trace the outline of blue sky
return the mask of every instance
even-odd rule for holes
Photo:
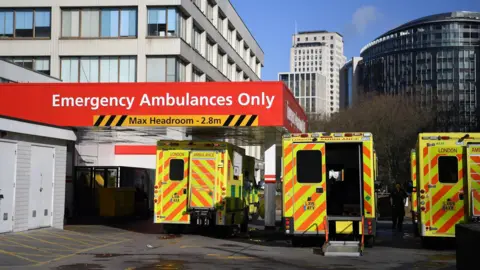
[[[317,30],[337,31],[344,36],[344,53],[347,57],[358,56],[361,48],[366,44],[385,32],[408,21],[424,16],[451,11],[480,11],[480,0],[347,0],[230,0],[265,53],[265,66],[262,71],[262,80],[277,80],[278,72],[289,71],[289,50],[291,46],[291,37],[295,30],[295,20],[297,24],[298,31]]]

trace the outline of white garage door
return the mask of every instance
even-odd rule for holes
[[[14,143],[4,142],[0,142],[0,233],[8,232],[12,231],[13,227],[13,223],[12,219],[14,211],[15,180],[16,162],[16,153],[17,145]]]
[[[28,225],[29,229],[51,226],[52,222],[53,193],[54,171],[54,148],[39,146],[32,146],[31,153],[30,187],[29,214],[29,220]]]

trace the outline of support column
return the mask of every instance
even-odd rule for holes
[[[276,217],[275,218],[276,206],[276,158],[276,154],[275,135],[266,134],[265,141],[265,153],[264,157],[265,167],[265,188],[264,192],[265,204],[265,230],[274,230]]]

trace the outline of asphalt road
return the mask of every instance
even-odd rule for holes
[[[314,254],[311,247],[292,248],[288,241],[279,237],[265,238],[256,238],[240,237],[232,239],[219,239],[212,237],[197,235],[172,236],[153,233],[141,233],[104,226],[92,225],[68,226],[63,230],[46,229],[22,233],[0,235],[0,269],[25,269],[31,267],[35,269],[186,269],[455,269],[455,250],[426,250],[420,248],[419,240],[408,233],[408,226],[406,227],[407,233],[393,233],[389,228],[389,222],[380,222],[376,247],[366,249],[363,257],[347,258],[326,257]]]

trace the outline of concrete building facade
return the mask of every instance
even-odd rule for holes
[[[260,80],[264,57],[263,52],[231,4],[228,0],[119,0],[85,0],[80,2],[73,0],[47,0],[43,1],[19,0],[0,3],[0,47],[1,57],[68,82],[126,82],[167,81],[253,81]]]
[[[284,73],[279,73],[279,80],[284,82],[292,92],[309,117],[313,117],[322,116],[326,117],[330,114],[326,108],[333,105],[333,101],[328,101],[327,80],[325,76],[317,72],[286,72]]]
[[[319,73],[326,77],[327,89],[327,107],[323,110],[328,114],[338,112],[340,105],[340,92],[339,94],[340,84],[339,71],[346,61],[344,54],[343,36],[338,33],[325,31],[306,31],[297,33],[292,36],[292,46],[290,54],[290,72],[312,72]]]
[[[360,82],[361,78],[360,73],[360,69],[357,69],[359,62],[363,59],[360,57],[352,57],[340,70],[340,109],[347,109],[351,107],[355,102],[358,98],[359,94],[361,94],[360,87]]]

